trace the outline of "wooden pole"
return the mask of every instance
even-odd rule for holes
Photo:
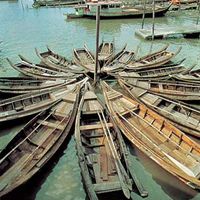
[[[155,26],[155,0],[153,0],[153,18],[152,31],[152,40],[154,40],[154,36]]]
[[[196,25],[198,25],[199,21],[200,7],[200,3],[199,0],[198,1],[198,14],[197,18]]]
[[[95,64],[94,79],[94,84],[95,86],[97,82],[97,78],[98,66],[99,68],[98,63],[98,54],[99,40],[99,36],[100,20],[100,6],[98,5],[96,9],[96,49]]]
[[[144,0],[143,9],[142,23],[142,30],[144,27],[144,22],[145,18],[146,4],[146,0]]]

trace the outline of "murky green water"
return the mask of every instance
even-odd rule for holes
[[[0,41],[4,41],[0,45],[0,76],[17,76],[19,72],[15,72],[4,59],[8,57],[14,62],[19,61],[17,54],[21,54],[36,62],[38,61],[34,51],[35,46],[44,51],[47,44],[53,49],[66,57],[71,58],[73,48],[82,47],[85,42],[92,51],[95,47],[95,21],[84,19],[72,20],[68,21],[64,20],[63,13],[74,11],[70,8],[44,8],[36,10],[31,8],[32,1],[26,0],[16,2],[0,1]],[[83,200],[86,196],[82,185],[80,172],[75,151],[75,144],[73,136],[64,145],[64,146],[54,159],[44,170],[30,182],[16,193],[9,196],[9,199],[44,200]],[[176,40],[172,39],[164,41],[157,41],[152,44],[150,41],[146,42],[135,37],[134,31],[141,27],[141,20],[129,19],[123,20],[113,20],[101,21],[101,39],[108,40],[114,40],[117,51],[126,43],[128,44],[128,49],[137,50],[137,56],[148,53],[152,50],[156,50],[168,43],[171,44],[170,49],[175,50],[180,46],[184,47],[181,52],[177,57],[176,61],[186,57],[185,65],[190,66],[195,63],[200,64],[199,58],[200,54],[200,40],[185,39],[181,38]],[[200,199],[200,195],[177,180],[155,164],[154,162],[135,149],[133,158],[135,163],[135,169],[139,178],[149,192],[148,200],[164,200],[173,199],[180,200],[191,199],[196,200]],[[164,18],[156,19],[156,27],[170,26],[182,24],[194,24],[196,20],[196,11],[189,11],[180,13],[170,13]],[[17,131],[28,119],[15,123],[12,129],[10,122],[0,126],[0,149],[2,149],[10,139],[14,136]],[[145,26],[151,28],[151,19],[147,19]],[[138,194],[134,194],[136,200],[142,199]]]

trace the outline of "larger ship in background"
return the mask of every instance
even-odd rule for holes
[[[81,17],[92,18],[96,19],[96,6],[100,6],[100,18],[103,19],[107,19],[128,18],[142,18],[144,12],[146,17],[152,17],[153,13],[153,5],[148,3],[145,7],[145,13],[144,11],[144,6],[142,5],[134,5],[136,6],[125,4],[124,2],[120,1],[104,1],[88,0],[83,4],[75,6],[75,13],[73,14],[65,14],[69,20],[69,18],[77,18]],[[158,17],[164,16],[165,14],[169,9],[171,5],[172,4],[169,4],[165,5],[156,5],[155,8],[155,16]]]

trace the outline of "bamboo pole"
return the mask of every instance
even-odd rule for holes
[[[152,40],[154,40],[155,24],[155,0],[153,0],[153,18],[152,31]]]
[[[99,68],[98,63],[98,54],[99,40],[99,36],[100,20],[100,6],[98,5],[96,9],[96,49],[95,64],[94,79],[94,84],[95,86],[97,82],[97,78],[98,66]]]

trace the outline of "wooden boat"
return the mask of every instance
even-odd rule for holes
[[[168,81],[150,80],[147,81],[134,79],[124,79],[127,83],[133,86],[137,86],[138,87],[149,91],[154,93],[171,99],[187,101],[199,101],[200,99],[200,86],[196,84],[185,83],[181,82]]]
[[[170,75],[170,77],[176,80],[180,81],[194,83],[198,83],[196,84],[200,83],[200,75],[199,77],[189,74],[183,74],[179,73],[181,74],[176,74]]]
[[[109,72],[115,72],[120,70],[123,69],[124,66],[131,61],[134,57],[134,53],[133,51],[129,51],[123,48],[123,51],[120,51],[114,58],[113,57],[111,62],[110,60],[102,67],[101,71],[104,72],[108,73]]]
[[[28,81],[22,82],[1,82],[1,79],[0,82],[0,91],[1,93],[14,94],[23,94],[33,92],[38,92],[47,89],[52,89],[58,87],[56,86],[66,85],[67,83],[70,84],[74,82],[75,82],[75,80],[73,81],[69,80],[71,81],[59,80],[59,79],[55,81],[50,80],[42,81],[26,82]]]
[[[26,94],[21,95],[4,100],[0,101],[0,122],[16,119],[35,114],[44,110],[45,110],[54,103],[62,97],[63,92],[69,88],[70,89],[74,87],[77,83],[76,84],[68,85],[64,85],[55,87],[52,89],[47,89],[43,90],[40,92],[33,92]],[[86,79],[82,80],[85,81],[85,80]]]
[[[144,11],[144,7],[142,6],[124,6],[124,3],[120,1],[107,1],[89,2],[89,1],[82,5],[79,5],[75,7],[76,15],[79,16],[87,18],[95,19],[96,17],[96,13],[95,6],[99,5],[101,9],[100,14],[100,18],[103,19],[111,19],[130,18],[142,18]],[[167,12],[171,5],[167,6],[164,6],[156,5],[155,10],[155,17],[157,17],[164,16],[166,12]],[[153,10],[152,5],[146,5],[145,13],[145,17],[152,17]]]
[[[120,79],[118,81],[121,86],[134,98],[137,99],[159,114],[166,118],[178,128],[188,134],[190,134],[197,137],[200,137],[200,111],[196,109],[190,107],[190,106],[179,101],[171,100],[149,92],[147,90],[126,84],[127,83]]]
[[[68,135],[74,121],[76,115],[78,104],[80,86],[75,90],[70,92],[65,90],[61,97],[60,101],[55,104],[52,108],[42,112],[28,122],[8,144],[5,148],[0,154],[0,198],[26,182],[42,168],[56,152],[59,148]]]
[[[23,61],[22,62],[17,64],[13,64],[9,59],[7,59],[9,63],[14,69],[27,76],[30,76],[37,79],[47,79],[51,80],[62,79],[75,79],[81,76],[82,75],[76,75],[72,73],[70,73],[58,72],[53,70],[47,69],[44,67],[40,65],[37,65],[33,64]]]
[[[74,62],[79,66],[83,67],[89,72],[94,73],[95,67],[95,60],[94,56],[88,49],[86,45],[84,45],[84,48],[74,49],[73,52],[74,58]],[[98,71],[99,73],[99,68]]]
[[[101,62],[103,62],[103,64],[110,58],[111,58],[114,52],[114,44],[111,42],[102,42],[99,47],[98,52],[98,60]]]
[[[53,0],[49,1],[45,0],[35,0],[33,4],[34,9],[35,8],[42,7],[46,6],[44,7],[64,7],[81,4],[83,2],[80,0],[72,0],[68,1],[64,0],[56,1],[58,0]]]
[[[45,52],[40,53],[36,48],[35,50],[36,54],[39,58],[41,60],[41,64],[45,65],[48,68],[56,71],[63,72],[67,72],[82,73],[84,71],[82,67],[79,67],[75,65],[69,60],[68,60],[64,57],[54,52],[48,47],[47,46],[47,51]],[[23,60],[21,61],[29,62],[24,57],[20,56],[20,58]]]
[[[119,128],[123,133],[130,141],[134,145],[164,169],[192,188],[195,189],[200,189],[200,145],[188,137],[182,132],[170,123],[167,120],[148,108],[144,105],[134,100],[129,98],[118,92],[114,90],[106,84],[102,82],[102,86],[105,99],[110,112]]]
[[[113,73],[107,72],[110,74],[114,76],[125,78],[136,78],[141,80],[144,79],[146,80],[151,79],[166,79],[170,78],[169,75],[174,74],[185,72],[186,68],[182,66],[173,66],[171,67],[163,67],[152,69],[147,70],[131,71],[125,71],[127,70],[116,72],[117,73]]]
[[[106,113],[105,110],[95,94],[90,88],[86,88],[79,105],[79,107],[76,119],[75,131],[75,135],[77,150],[81,172],[85,186],[89,199],[93,200],[97,200],[99,194],[108,194],[109,192],[122,191],[125,197],[129,199],[130,197],[133,186],[132,176],[130,170],[128,166],[129,161],[127,156],[128,154],[121,134],[112,120]],[[141,196],[147,196],[147,193],[137,181],[136,185],[140,190]]]
[[[175,53],[168,51],[167,50],[168,46],[167,46],[162,49],[158,51],[148,55],[144,56],[129,63],[124,67],[127,69],[134,69],[141,70],[154,68],[159,67],[167,63],[180,52],[181,48],[178,49]]]
[[[42,83],[47,80],[40,80],[29,77],[0,77],[0,88],[2,88],[3,89],[13,85],[32,85],[30,84],[38,85],[42,84]]]
[[[11,83],[10,84],[14,83],[18,83],[19,85],[19,83],[28,82],[43,82],[43,80],[40,80],[25,76],[19,76],[17,77],[0,77],[0,81],[3,85],[5,82],[5,84],[9,83],[7,84]]]

